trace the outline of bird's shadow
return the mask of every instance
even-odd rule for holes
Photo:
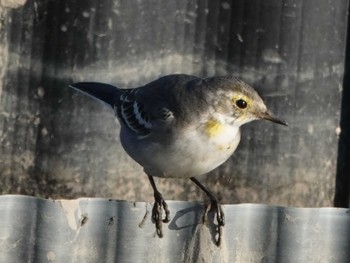
[[[173,230],[178,231],[187,228],[191,228],[192,230],[190,235],[193,236],[198,235],[198,231],[200,231],[205,224],[209,229],[212,241],[216,244],[217,243],[218,227],[217,223],[215,220],[215,212],[211,211],[205,215],[206,207],[205,205],[196,204],[190,207],[177,211],[175,215],[171,221],[168,226],[169,230]]]

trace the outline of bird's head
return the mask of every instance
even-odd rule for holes
[[[265,104],[257,92],[251,87],[242,81],[235,78],[228,78],[221,82],[218,89],[219,93],[220,100],[226,101],[220,106],[225,105],[225,109],[232,114],[233,119],[235,124],[239,126],[252,121],[260,119],[267,120],[271,121],[275,123],[287,126],[287,123],[273,115],[267,108]]]

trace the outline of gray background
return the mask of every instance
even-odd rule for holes
[[[243,128],[242,141],[235,154],[227,163],[210,174],[199,179],[222,197],[224,203],[251,202],[292,206],[330,206],[333,201],[338,143],[340,110],[344,64],[348,1],[306,0],[228,1],[3,1],[0,10],[1,21],[0,42],[0,193],[15,193],[54,198],[100,197],[144,201],[153,201],[151,188],[141,168],[125,154],[119,143],[118,134],[119,125],[115,121],[113,113],[102,105],[69,89],[66,84],[78,81],[101,81],[124,87],[136,87],[169,73],[182,73],[206,76],[229,74],[238,76],[259,90],[268,105],[275,114],[288,121],[289,128],[262,122],[250,123]],[[156,180],[165,199],[184,200],[201,200],[205,198],[189,180]]]

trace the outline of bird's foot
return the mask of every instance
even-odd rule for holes
[[[152,211],[152,218],[155,222],[157,235],[161,238],[163,237],[162,224],[163,223],[168,223],[170,220],[170,212],[167,204],[160,193],[155,191],[154,195],[155,201]],[[165,217],[163,220],[163,208],[165,212]]]
[[[206,222],[208,217],[208,212],[212,210],[214,210],[215,215],[216,213],[217,227],[217,237],[215,241],[217,246],[220,246],[222,238],[222,234],[223,228],[225,224],[225,216],[223,211],[221,205],[217,199],[215,198],[216,199],[212,199],[210,203],[207,206],[206,204],[206,209],[203,218],[203,222]]]

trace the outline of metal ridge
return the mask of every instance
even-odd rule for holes
[[[164,238],[160,239],[155,235],[155,229],[150,216],[151,204],[143,202],[133,202],[95,198],[82,198],[71,200],[52,200],[20,195],[2,195],[0,199],[0,248],[1,262],[348,262],[350,258],[350,210],[339,208],[300,208],[253,204],[224,205],[226,220],[222,246],[217,248],[213,241],[215,224],[211,213],[208,222],[202,223],[203,205],[195,202],[168,201],[172,219],[169,224],[164,225]]]

